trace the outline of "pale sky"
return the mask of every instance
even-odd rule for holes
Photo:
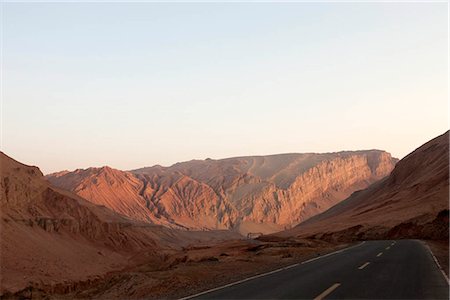
[[[105,165],[126,170],[157,164],[168,165],[184,160],[295,152],[332,152],[344,150],[384,149],[400,159],[428,140],[449,129],[448,81],[448,3],[111,3],[2,3],[3,62],[2,69],[2,151],[23,163],[39,166],[44,173]]]

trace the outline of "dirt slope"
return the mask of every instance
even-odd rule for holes
[[[94,203],[104,205],[119,213],[134,219],[176,228],[195,229],[235,229],[244,234],[251,232],[269,233],[289,228],[323,211],[347,197],[356,190],[362,189],[389,174],[397,161],[384,151],[372,150],[319,154],[285,154],[265,156],[242,157],[218,160],[196,160],[176,164],[170,167],[155,166],[127,172],[116,170],[106,167],[51,174],[46,177],[56,186],[70,190]]]

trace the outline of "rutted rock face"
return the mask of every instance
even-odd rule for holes
[[[55,185],[70,190],[95,203],[104,205],[130,218],[178,228],[195,229],[238,229],[244,233],[255,230],[267,233],[291,227],[327,209],[347,197],[353,192],[364,188],[389,174],[397,161],[384,151],[372,150],[321,154],[286,154],[266,156],[232,158],[220,160],[196,160],[176,164],[170,167],[156,166],[125,172],[106,167],[51,174],[46,177]]]

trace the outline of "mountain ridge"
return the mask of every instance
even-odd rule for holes
[[[155,166],[126,171],[122,171],[106,167],[98,168],[78,169],[72,172],[55,173],[45,176],[56,186],[70,190],[95,203],[104,205],[122,214],[138,220],[176,228],[208,230],[213,229],[235,229],[246,235],[245,227],[259,228],[266,233],[281,230],[292,226],[340,201],[357,189],[361,189],[389,174],[397,160],[384,151],[378,150],[360,150],[318,154],[314,153],[291,153],[262,156],[244,156],[215,160],[211,159],[190,161],[177,163],[169,167]]]

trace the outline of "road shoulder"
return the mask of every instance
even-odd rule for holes
[[[447,277],[448,279],[449,277],[449,240],[428,240],[424,241],[429,247],[432,253],[437,260],[441,268]]]

